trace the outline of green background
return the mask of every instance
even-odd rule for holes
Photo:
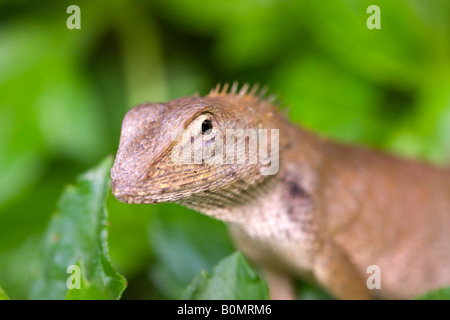
[[[219,82],[234,81],[266,84],[284,103],[292,120],[325,136],[357,144],[363,144],[407,157],[443,164],[450,164],[450,2],[442,0],[402,0],[371,1],[349,0],[300,1],[278,0],[155,0],[144,1],[0,1],[0,284],[11,299],[27,299],[38,274],[44,233],[64,187],[78,175],[117,149],[121,123],[125,112],[136,104],[147,101],[163,101],[196,93],[205,94]],[[190,281],[203,269],[209,270],[221,259],[235,251],[223,224],[175,205],[124,205],[109,196],[109,248],[113,267],[127,278],[128,286],[122,298],[177,298]],[[69,30],[66,26],[67,6],[78,4],[81,10],[81,30]],[[369,30],[366,25],[368,5],[377,4],[381,10],[381,30]],[[321,295],[312,287],[313,297]]]

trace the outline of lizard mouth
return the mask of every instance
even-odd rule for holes
[[[128,191],[124,191],[124,189],[121,184],[116,181],[117,180],[112,180],[111,185],[111,191],[115,198],[121,202],[128,203],[133,203],[133,192]]]
[[[169,193],[159,193],[161,192],[153,193],[145,192],[137,187],[131,186],[128,184],[123,184],[116,180],[112,180],[111,185],[111,191],[115,198],[121,202],[131,204],[151,204],[168,202],[172,202],[178,199]]]
[[[147,196],[144,192],[136,190],[137,189],[127,184],[121,182],[116,180],[112,180],[111,185],[111,191],[115,198],[121,202],[130,204],[143,203],[153,203],[152,201],[148,201]]]

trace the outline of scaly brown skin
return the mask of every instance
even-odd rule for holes
[[[325,140],[290,123],[269,101],[255,95],[256,88],[249,93],[246,85],[238,92],[235,84],[231,89],[218,87],[205,97],[180,98],[166,103],[142,104],[129,111],[123,122],[120,144],[112,171],[112,192],[118,200],[128,203],[148,203],[175,202],[226,222],[238,248],[252,261],[266,272],[272,298],[294,298],[291,278],[298,277],[314,279],[333,295],[340,299],[401,298],[412,298],[427,291],[450,284],[450,171],[392,157],[358,147],[352,147]],[[209,118],[214,128],[223,132],[227,129],[279,129],[279,172],[274,175],[261,175],[261,164],[175,164],[170,155],[177,141],[172,141],[172,133],[185,128],[194,136],[202,138],[203,145],[208,144],[208,136],[201,134],[201,123]],[[368,290],[366,268],[371,265],[379,265],[381,272],[381,289]]]

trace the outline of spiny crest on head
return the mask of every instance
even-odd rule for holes
[[[239,89],[238,82],[234,81],[230,88],[229,83],[225,83],[223,86],[219,83],[209,92],[208,97],[214,97],[230,95],[240,97],[244,97],[257,99],[261,104],[266,105],[270,105],[278,108],[279,103],[276,99],[276,94],[271,94],[267,96],[268,88],[267,86],[260,87],[258,83],[255,83],[250,89],[250,84],[246,83]]]

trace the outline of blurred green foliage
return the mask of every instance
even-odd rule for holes
[[[114,270],[111,264],[108,250],[107,237],[108,233],[107,228],[108,215],[106,207],[106,200],[110,193],[111,180],[109,176],[109,172],[112,165],[112,157],[107,157],[99,166],[78,177],[75,185],[70,185],[66,187],[58,203],[58,212],[53,215],[44,236],[40,266],[39,272],[32,287],[31,299],[119,299],[126,286],[126,280]],[[68,288],[67,282],[72,287]]]
[[[283,101],[292,120],[329,137],[382,149],[405,156],[448,165],[450,155],[450,2],[437,0],[319,0],[197,0],[99,1],[0,1],[0,284],[12,299],[27,299],[37,276],[43,244],[43,233],[65,185],[73,181],[78,174],[116,151],[123,114],[136,104],[146,101],[163,101],[196,92],[204,94],[218,82],[233,81],[267,84]],[[111,222],[109,247],[113,266],[130,281],[123,298],[176,298],[197,273],[204,269],[210,271],[213,265],[234,250],[223,224],[176,205],[135,206],[123,204],[110,197],[108,201]],[[66,7],[75,3],[81,7],[81,30],[68,30]],[[376,3],[381,9],[381,30],[368,30],[366,7]]]
[[[180,299],[201,300],[265,300],[269,299],[269,293],[267,283],[259,277],[257,273],[253,270],[240,252],[236,252],[225,258],[212,269],[211,274],[202,271],[199,275],[195,277],[183,293]]]
[[[443,288],[431,291],[419,297],[418,296],[418,300],[450,300],[450,287],[446,287],[448,288]]]
[[[0,286],[0,300],[9,300],[9,297],[8,296]]]

